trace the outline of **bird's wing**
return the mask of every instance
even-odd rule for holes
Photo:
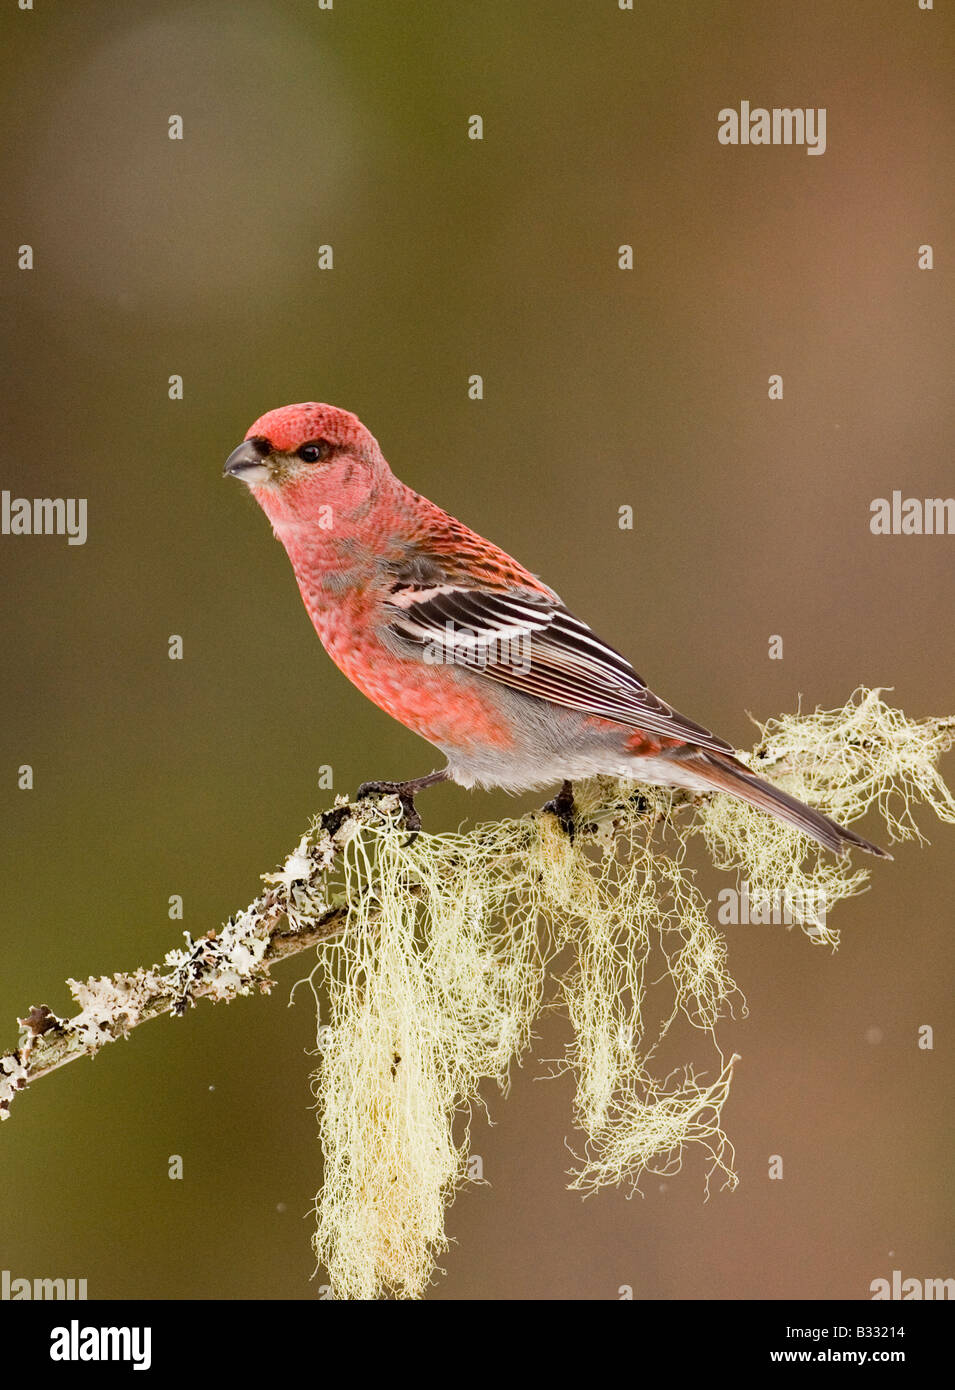
[[[422,649],[422,659],[435,664],[457,664],[532,696],[650,733],[682,740],[711,751],[733,753],[732,747],[703,727],[681,715],[651,691],[622,655],[598,638],[586,624],[574,617],[552,591],[523,587],[473,587],[446,573],[423,576],[419,573],[393,585],[386,602],[394,634]]]

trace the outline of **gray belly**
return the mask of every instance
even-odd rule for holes
[[[502,687],[502,709],[509,728],[518,730],[513,748],[504,750],[492,747],[468,749],[438,745],[446,756],[451,779],[465,787],[498,787],[515,792],[546,788],[565,780],[579,780],[598,775],[617,776],[652,784],[678,787],[699,791],[711,789],[705,781],[665,756],[631,756],[620,750],[627,731],[595,728],[578,712],[525,696]]]

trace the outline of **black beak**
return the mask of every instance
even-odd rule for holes
[[[240,444],[228,457],[223,468],[223,475],[240,476],[248,469],[261,467],[270,450],[265,441],[249,439]]]

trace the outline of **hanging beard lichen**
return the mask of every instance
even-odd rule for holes
[[[734,1186],[733,1151],[720,1121],[736,1058],[725,1059],[715,1038],[718,1021],[746,1007],[727,969],[727,947],[686,858],[690,842],[701,835],[716,867],[733,870],[755,898],[772,898],[797,912],[806,901],[833,904],[864,889],[869,872],[817,849],[802,834],[723,794],[697,799],[606,778],[576,787],[579,834],[573,845],[550,814],[539,813],[448,835],[421,834],[411,845],[386,799],[344,822],[332,856],[327,818],[318,820],[280,876],[290,890],[290,919],[300,922],[328,908],[333,862],[349,917],[342,933],[322,947],[312,984],[327,993],[330,1017],[320,1034],[320,1064],[314,1078],[325,1166],[313,1246],[336,1298],[420,1297],[447,1243],[444,1210],[467,1173],[469,1118],[485,1079],[506,1087],[510,1065],[526,1051],[541,1009],[558,1002],[568,1013],[574,1039],[556,1068],[576,1073],[575,1123],[585,1136],[570,1186],[584,1191],[680,1169],[688,1145],[700,1146],[711,1174]],[[955,720],[909,721],[873,691],[859,690],[842,710],[784,717],[766,724],[750,765],[845,824],[877,806],[891,840],[922,838],[911,813],[919,801],[955,824],[955,800],[936,769],[937,757],[955,742]],[[662,1064],[672,1025],[681,1019],[706,1036],[711,1050],[708,1070]],[[795,916],[813,942],[838,943],[824,916]]]

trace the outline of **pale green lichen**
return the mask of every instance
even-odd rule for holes
[[[344,845],[342,898],[353,905],[346,932],[322,947],[316,980],[331,1009],[314,1081],[325,1160],[324,1184],[316,1199],[315,1251],[336,1297],[421,1296],[446,1245],[444,1209],[466,1175],[469,1117],[485,1079],[506,1087],[510,1065],[527,1050],[540,1009],[557,1004],[567,1010],[574,1037],[556,1067],[576,1074],[575,1120],[584,1137],[571,1186],[583,1191],[679,1170],[689,1145],[704,1153],[708,1170],[734,1185],[733,1152],[720,1120],[736,1059],[725,1059],[715,1038],[719,1020],[746,1007],[728,971],[726,943],[686,858],[691,839],[702,835],[716,865],[748,880],[752,897],[773,896],[786,905],[823,899],[827,908],[867,886],[869,870],[819,851],[797,832],[723,794],[687,806],[668,792],[601,779],[576,788],[579,824],[588,828],[572,845],[551,815],[539,814],[450,835],[420,835],[411,846],[385,800],[378,816],[362,816]],[[881,692],[859,690],[842,710],[787,716],[766,724],[750,765],[847,824],[877,807],[890,841],[922,836],[912,814],[918,802],[955,823],[955,801],[935,765],[955,736],[955,720],[911,721],[882,702]],[[711,1049],[710,1071],[661,1062],[665,1053],[686,1045],[675,1033],[680,1021],[704,1034]],[[827,921],[805,924],[811,939],[836,943]],[[311,853],[327,834],[316,823]]]
[[[911,720],[885,703],[880,689],[859,688],[842,709],[783,716],[758,725],[762,737],[753,754],[741,755],[753,769],[845,825],[851,825],[873,808],[880,814],[888,843],[925,838],[914,817],[916,806],[925,805],[943,822],[955,823],[955,799],[937,769],[938,758],[955,742],[955,719]],[[739,871],[748,881],[751,898],[777,900],[798,916],[801,903],[823,901],[827,917],[836,903],[865,889],[870,869],[861,867],[859,855],[837,859],[794,829],[729,796],[713,796],[701,805],[697,823],[717,867]],[[837,945],[839,936],[825,924],[820,930],[810,921],[806,932],[816,943]]]
[[[383,1288],[417,1295],[429,1280],[435,1255],[445,1248],[444,1207],[463,1176],[467,1152],[467,1112],[484,1077],[506,1084],[510,1063],[525,1050],[541,1003],[545,962],[537,929],[539,896],[525,885],[520,868],[536,829],[527,821],[484,827],[467,836],[422,836],[409,848],[406,832],[385,817],[379,826],[362,826],[345,850],[345,892],[355,907],[347,931],[323,951],[331,1015],[316,1081],[326,1166],[324,1184],[316,1202],[319,1221],[315,1252],[327,1267],[337,1296],[369,1298]],[[456,1116],[464,1117],[462,1136],[452,1132]]]

